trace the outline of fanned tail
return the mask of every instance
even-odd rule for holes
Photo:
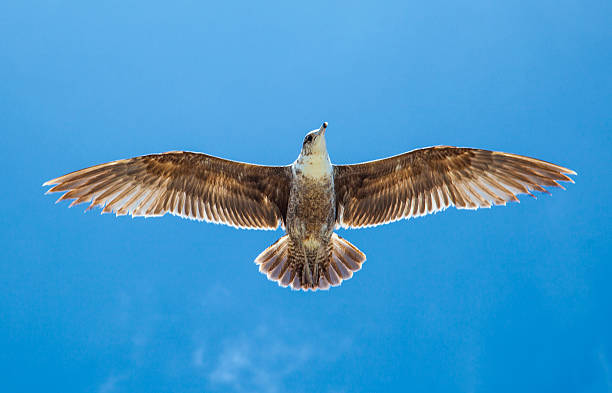
[[[279,239],[265,250],[255,259],[255,263],[259,265],[259,271],[267,275],[269,280],[276,281],[282,286],[286,287],[289,283],[283,283],[281,279],[286,275],[289,265],[288,261],[289,249],[289,244],[290,242],[287,234]]]
[[[346,240],[334,233],[327,247],[322,252],[316,251],[306,251],[301,247],[296,247],[286,235],[282,237],[264,251],[255,259],[255,263],[259,265],[259,271],[267,275],[268,279],[275,281],[282,287],[290,286],[294,290],[315,290],[319,289],[326,290],[333,286],[339,286],[343,281],[351,278],[354,272],[359,271],[366,258],[365,254]]]

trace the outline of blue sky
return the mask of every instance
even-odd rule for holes
[[[5,190],[0,197],[0,363],[4,391],[11,392],[327,392],[542,392],[612,392],[612,262],[609,200],[612,154],[612,5],[609,1],[459,2],[238,2],[62,1],[4,1],[0,7],[0,157]],[[200,151],[236,160],[265,164],[288,164],[297,157],[304,134],[328,120],[327,144],[333,163],[348,163],[374,159],[425,146],[440,144],[477,147],[534,156],[577,170],[576,182],[550,196],[521,197],[521,203],[477,212],[450,209],[443,213],[366,230],[339,232],[369,256],[361,272],[330,292],[300,293],[278,287],[259,273],[252,260],[283,233],[248,231],[168,217],[153,219],[117,218],[54,204],[55,196],[43,196],[42,182],[67,172],[114,159],[178,149]]]

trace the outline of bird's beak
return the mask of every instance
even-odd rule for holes
[[[319,134],[321,135],[325,135],[325,132],[327,128],[328,124],[327,122],[324,122],[320,128],[319,130]]]

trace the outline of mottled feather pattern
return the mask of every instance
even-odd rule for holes
[[[325,125],[318,132],[312,131],[305,140],[304,149],[312,152],[314,142],[319,149],[317,157],[299,157],[292,166],[261,166],[227,160],[200,153],[178,151],[143,156],[101,164],[59,177],[43,184],[54,186],[47,192],[65,192],[58,200],[72,199],[71,205],[90,202],[88,210],[99,205],[103,213],[114,212],[118,215],[159,216],[169,213],[187,218],[227,224],[239,228],[274,229],[281,225],[288,233],[255,258],[260,271],[281,286],[299,290],[327,289],[339,285],[360,269],[366,258],[360,250],[333,232],[334,227],[358,228],[378,225],[406,218],[421,216],[454,206],[460,209],[474,209],[518,201],[517,195],[526,194],[533,196],[532,191],[548,193],[545,187],[562,187],[558,181],[574,182],[567,174],[576,174],[572,170],[540,160],[513,154],[476,149],[439,146],[416,150],[385,159],[351,165],[331,165],[322,138]]]
[[[303,248],[293,243],[288,235],[282,237],[264,251],[256,258],[255,263],[259,265],[260,272],[266,274],[269,280],[276,281],[279,286],[285,287],[289,286],[294,290],[315,291],[319,289],[326,290],[332,287],[339,286],[343,281],[351,278],[354,272],[359,271],[366,259],[365,255],[351,243],[334,233],[326,249],[316,255],[304,255]]]
[[[540,160],[513,154],[476,149],[445,146],[438,146],[417,150],[380,160],[351,165],[334,165],[334,174],[337,208],[337,226],[355,228],[379,225],[401,219],[420,216],[443,210],[452,205],[460,209],[474,209],[496,205],[504,205],[509,201],[518,201],[517,194],[528,194],[532,196],[532,190],[548,193],[544,186],[562,187],[557,181],[574,181],[565,174],[576,174],[572,170]]]
[[[115,161],[76,171],[47,182],[43,185],[56,185],[47,192],[67,191],[59,200],[74,199],[71,205],[87,202],[92,202],[87,210],[97,206],[103,207],[102,213],[114,212],[118,215],[147,216],[159,216],[169,213],[187,218],[225,224],[240,228],[274,229],[285,222],[288,194],[290,167],[259,166],[227,160],[200,153],[186,152],[168,152]]]

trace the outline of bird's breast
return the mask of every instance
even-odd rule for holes
[[[287,214],[287,230],[288,234],[297,240],[305,242],[305,246],[312,246],[313,248],[319,244],[326,243],[334,228],[335,216],[335,202],[333,180],[331,175],[318,178],[312,178],[296,171],[293,181]]]

